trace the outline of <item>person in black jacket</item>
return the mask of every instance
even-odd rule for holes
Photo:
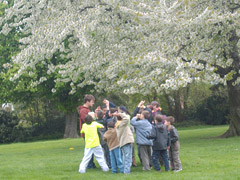
[[[141,101],[136,108],[134,112],[132,117],[134,117],[138,114],[141,114],[142,111],[145,110],[149,112],[149,117],[146,119],[151,123],[149,124],[154,124],[154,122],[152,122],[153,118],[152,117],[152,110],[149,108],[144,106],[145,101]]]
[[[148,138],[153,139],[153,148],[152,146],[153,151],[152,158],[154,169],[157,171],[161,171],[161,169],[159,163],[159,157],[161,156],[164,162],[165,170],[165,171],[169,171],[169,166],[168,155],[167,151],[170,147],[170,138],[169,133],[167,127],[163,124],[162,123],[162,119],[160,114],[157,114],[155,117],[155,122],[156,124],[157,125],[153,126],[151,134]]]
[[[104,134],[107,130],[106,120],[104,120],[104,112],[102,110],[98,110],[97,113],[97,118],[98,119],[94,120],[100,124],[104,125],[104,128],[100,128],[99,127],[98,132],[100,143],[103,149],[105,159],[107,164],[110,170],[111,168],[110,156],[109,149],[106,142],[103,140],[103,136]]]
[[[106,122],[104,123],[108,124],[108,122],[113,121],[114,123],[114,125],[117,121],[117,118],[113,116],[113,113],[117,111],[119,109],[117,109],[115,104],[105,99],[104,99],[103,103],[106,105],[105,114],[104,118]]]

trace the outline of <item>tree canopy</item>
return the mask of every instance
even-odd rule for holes
[[[31,1],[21,0],[15,0],[14,5],[5,11],[5,15],[0,21],[3,26],[1,33],[8,34],[13,27],[26,36],[19,40],[22,48],[19,54],[13,57],[13,63],[18,65],[18,70],[10,80],[14,81],[25,74],[31,75],[35,73],[36,66],[42,65],[47,68],[47,74],[37,78],[32,78],[29,83],[32,88],[48,80],[48,75],[57,74],[54,78],[54,83],[70,83],[71,89],[70,94],[74,94],[79,89],[91,84],[98,90],[114,91],[119,90],[129,94],[134,93],[148,94],[154,89],[158,92],[173,90],[183,87],[194,80],[203,79],[215,83],[224,83],[231,87],[240,85],[239,70],[240,2],[235,0],[228,1],[222,0],[217,1],[213,0],[208,1],[202,0],[161,0],[157,1],[135,0],[118,1],[114,0],[83,1],[73,0],[35,0]],[[59,54],[57,61],[51,60]],[[6,64],[4,68],[9,68],[10,64]],[[52,87],[52,92],[56,92],[56,88]]]
[[[39,63],[47,65],[48,73],[60,73],[55,82],[71,82],[73,94],[78,87],[93,84],[99,89],[107,87],[111,90],[121,87],[127,93],[146,93],[153,87],[159,92],[165,89],[176,89],[203,75],[212,81],[216,80],[224,82],[232,78],[234,74],[238,74],[238,69],[233,68],[232,47],[239,48],[239,43],[231,41],[231,37],[239,35],[239,11],[237,2],[231,1],[196,1],[192,0],[178,1],[113,1],[109,0],[101,1],[50,0],[38,0],[32,1],[16,0],[14,5],[6,11],[6,16],[0,20],[5,24],[2,29],[2,33],[6,34],[14,27],[19,27],[19,31],[29,35],[20,40],[22,51],[12,59],[14,63],[20,64],[19,70],[12,79],[13,81],[27,71],[30,75]],[[56,52],[60,52],[65,62],[49,62]],[[35,86],[47,80],[45,76],[31,82],[31,86]],[[213,71],[217,72],[221,71],[221,79],[218,73],[212,74]],[[235,79],[234,83],[239,83],[239,79]]]

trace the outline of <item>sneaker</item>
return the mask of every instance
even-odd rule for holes
[[[149,171],[153,168],[150,167],[150,169],[145,169],[143,166],[142,170],[145,171]]]
[[[174,172],[179,172],[183,170],[181,169],[177,169],[179,170],[174,170]]]

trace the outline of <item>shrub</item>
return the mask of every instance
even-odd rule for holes
[[[206,99],[197,107],[196,111],[194,111],[190,112],[190,115],[189,115],[192,120],[200,121],[206,124],[211,125],[221,125],[228,124],[229,122],[229,114],[230,114],[229,110],[229,106],[228,102],[227,97],[216,95],[212,95]]]
[[[22,127],[18,126],[19,122],[19,120],[16,115],[15,115],[11,112],[3,111],[5,110],[0,110],[0,143],[8,143],[18,141],[22,141],[26,135],[26,131]]]

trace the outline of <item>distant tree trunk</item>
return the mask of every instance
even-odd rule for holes
[[[166,94],[164,94],[167,101],[169,111],[170,115],[173,115],[174,117],[174,108],[170,95],[165,93]]]
[[[76,112],[72,112],[74,113],[68,114],[66,116],[66,120],[65,129],[64,138],[79,138],[79,136],[77,130],[77,121],[78,121],[77,117],[77,113]]]
[[[185,119],[184,113],[185,107],[185,103],[184,98],[185,100],[185,93],[184,95],[185,89],[180,89],[176,91],[174,91],[172,92],[172,96],[169,94],[165,94],[165,97],[167,101],[168,105],[168,107],[170,115],[175,117],[176,122],[183,122]]]
[[[185,118],[184,117],[183,113],[184,107],[184,101],[181,99],[184,99],[183,94],[181,89],[178,90],[173,93],[175,104],[175,111],[174,115],[175,115],[176,122],[183,122]]]
[[[227,137],[240,136],[240,85],[233,86],[232,83],[232,81],[231,81],[227,83],[228,89],[229,99],[230,113],[231,119],[229,129],[222,135],[219,137]]]
[[[157,94],[156,90],[154,90],[153,95],[153,100],[156,101],[157,101]]]

